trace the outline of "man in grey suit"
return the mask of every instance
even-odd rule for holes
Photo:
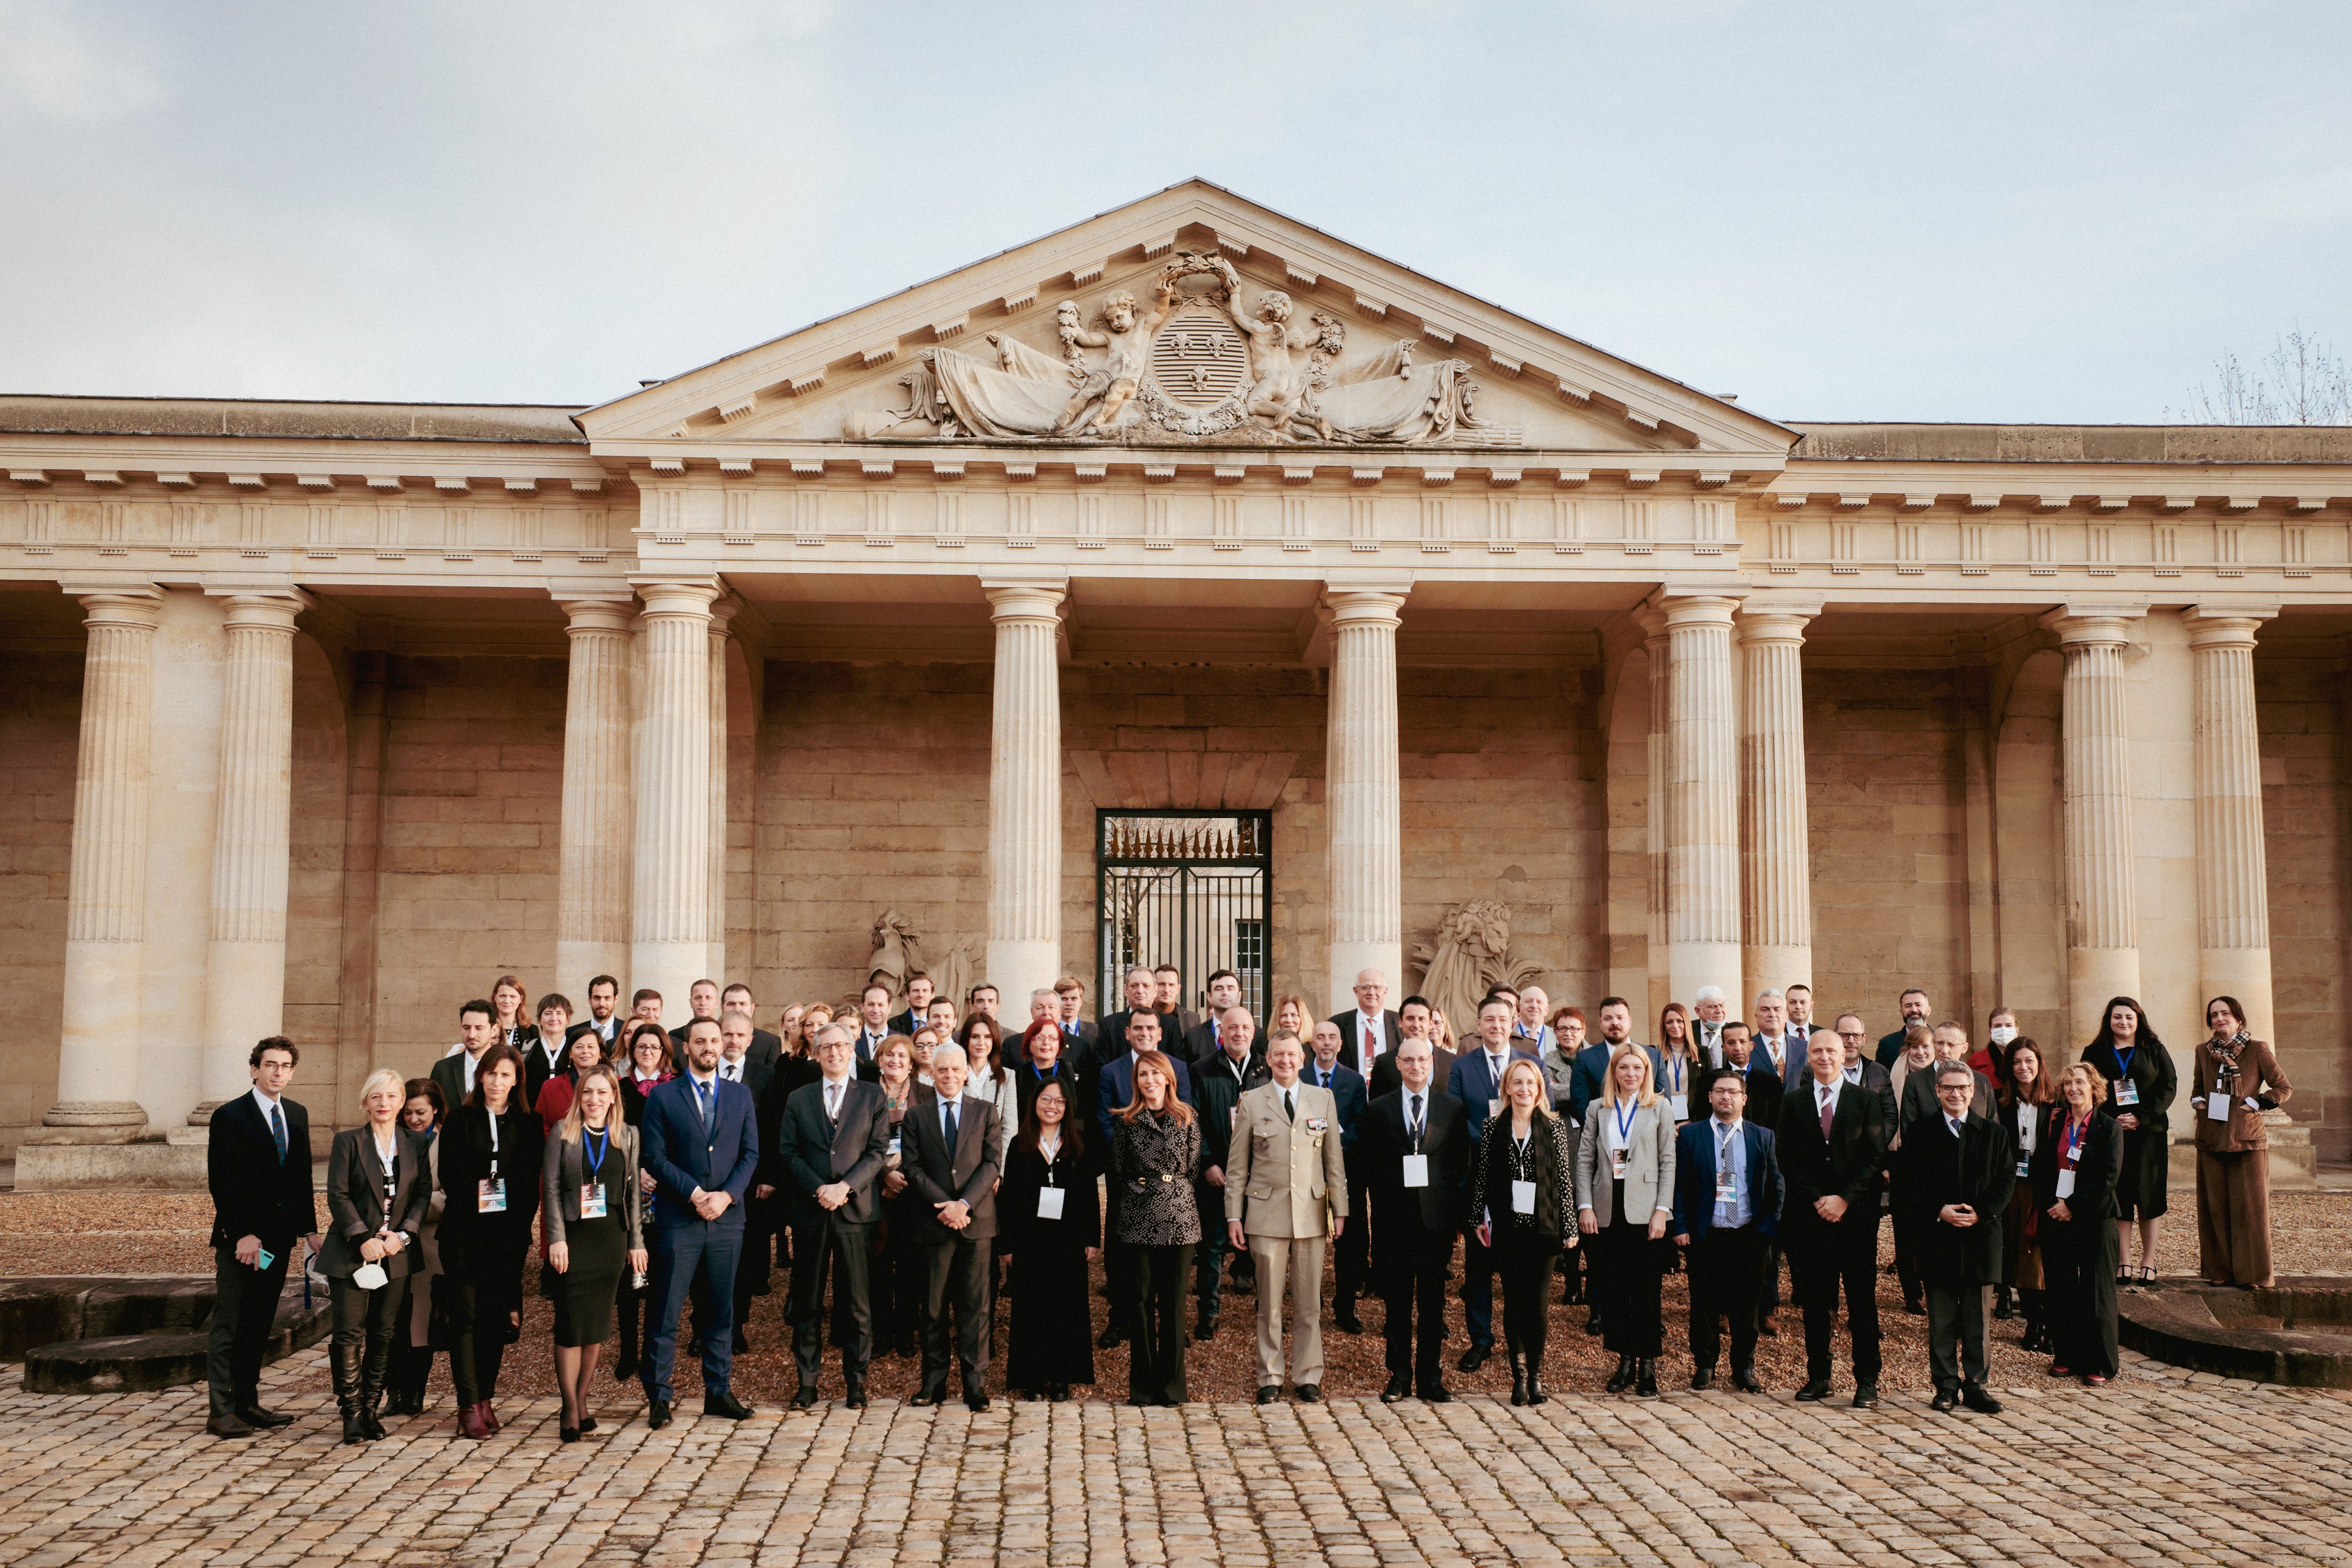
[[[835,1292],[847,1301],[852,1333],[842,1358],[849,1409],[864,1409],[872,1337],[868,1274],[872,1227],[879,1217],[878,1188],[890,1138],[886,1096],[879,1086],[856,1078],[851,1031],[834,1023],[820,1031],[816,1048],[821,1078],[794,1091],[786,1103],[780,1134],[789,1178],[793,1254],[788,1320],[793,1329],[799,1385],[792,1404],[802,1410],[814,1406],[824,1331],[828,1319],[822,1307],[829,1263],[835,1269]]]
[[[917,1240],[927,1259],[927,1284],[922,1319],[923,1377],[914,1406],[944,1404],[949,1357],[948,1314],[951,1306],[956,1321],[956,1352],[964,1402],[973,1413],[987,1409],[989,1243],[995,1234],[994,1192],[1000,1173],[996,1156],[1000,1116],[994,1103],[962,1093],[970,1068],[963,1050],[951,1044],[939,1046],[932,1060],[933,1097],[917,1100],[902,1124],[902,1168],[920,1204]]]
[[[1320,1288],[1328,1240],[1339,1237],[1348,1215],[1347,1179],[1336,1101],[1331,1092],[1299,1081],[1306,1051],[1296,1034],[1286,1030],[1273,1035],[1266,1056],[1272,1081],[1242,1095],[1228,1155],[1224,1195],[1230,1242],[1251,1252],[1257,1281],[1259,1403],[1278,1400],[1284,1372],[1281,1313],[1286,1278],[1293,1296],[1291,1375],[1297,1398],[1306,1403],[1321,1400]]]

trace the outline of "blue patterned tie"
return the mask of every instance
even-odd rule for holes
[[[713,1115],[713,1089],[711,1084],[697,1080],[697,1090],[700,1103],[700,1113],[707,1128],[710,1125]]]
[[[289,1139],[280,1107],[273,1103],[270,1113],[270,1123],[278,1157],[282,1165],[288,1154]]]

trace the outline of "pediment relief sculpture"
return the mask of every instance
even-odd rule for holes
[[[1346,323],[1324,310],[1301,311],[1286,291],[1266,288],[1250,299],[1239,272],[1218,253],[1179,250],[1159,272],[1145,299],[1116,288],[1090,309],[1073,298],[1059,302],[1054,319],[1058,354],[1033,346],[1004,329],[985,334],[985,352],[927,346],[898,381],[903,404],[845,413],[840,434],[848,439],[1026,439],[1130,444],[1520,445],[1522,430],[1481,419],[1472,367],[1462,359],[1417,359],[1415,342],[1401,340],[1349,356]]]

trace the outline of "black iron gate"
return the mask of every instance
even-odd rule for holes
[[[1129,968],[1174,964],[1181,973],[1183,1006],[1196,1010],[1205,1002],[1208,975],[1218,969],[1232,968],[1240,980],[1242,1001],[1264,1024],[1270,993],[1271,812],[1260,810],[1214,812],[1173,809],[1097,811],[1097,1007],[1105,1014],[1126,1006],[1122,987]]]

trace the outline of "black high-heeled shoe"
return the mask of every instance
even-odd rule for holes
[[[1620,1354],[1616,1369],[1604,1386],[1604,1392],[1614,1395],[1622,1392],[1633,1384],[1635,1376],[1635,1358],[1630,1354]]]

